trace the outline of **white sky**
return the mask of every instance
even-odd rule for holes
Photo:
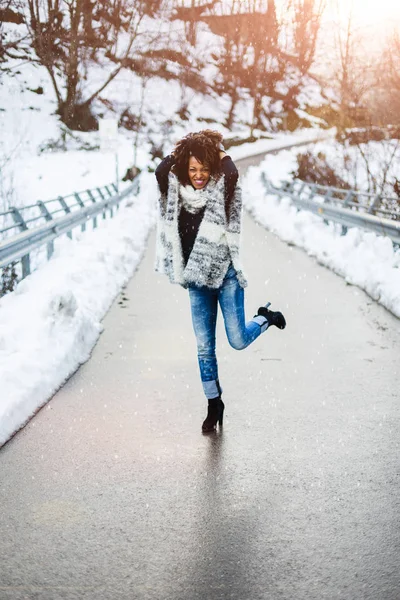
[[[338,7],[343,19],[346,18],[352,6],[353,8],[354,20],[360,24],[365,25],[381,24],[385,22],[391,25],[396,25],[400,27],[400,0],[328,0],[328,6],[326,16],[327,18],[336,19],[338,12]]]
[[[353,5],[354,22],[362,26],[386,25],[400,27],[400,0],[327,0],[327,6],[325,14],[325,19],[329,21],[332,20],[338,21],[338,11],[342,20],[345,21]],[[287,4],[288,0],[276,0],[277,8],[284,11]],[[233,0],[225,0],[229,3]]]

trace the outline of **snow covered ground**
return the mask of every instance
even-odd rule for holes
[[[18,285],[15,291],[0,299],[0,446],[42,406],[77,368],[88,359],[102,329],[101,321],[115,297],[134,272],[143,253],[149,231],[155,222],[155,202],[157,193],[154,176],[144,172],[141,176],[141,191],[138,197],[124,202],[114,219],[107,221],[100,220],[98,229],[56,240],[54,257]],[[35,63],[17,64],[12,77],[3,77],[0,82],[0,212],[10,205],[21,206],[115,182],[115,155],[111,152],[99,152],[99,133],[66,133],[56,114],[56,100],[46,70]],[[354,230],[342,238],[334,227],[327,227],[317,217],[296,211],[286,199],[281,202],[266,196],[259,179],[262,168],[275,183],[287,178],[296,165],[295,157],[299,149],[269,156],[262,167],[251,169],[244,181],[246,206],[260,222],[285,240],[303,247],[323,263],[364,289],[400,317],[399,255],[388,240]],[[197,94],[177,81],[166,81],[155,78],[145,82],[134,74],[126,72],[114,80],[93,106],[97,115],[116,118],[128,109],[140,119],[144,133],[137,137],[135,131],[120,129],[118,146],[119,176],[134,164],[145,170],[151,163],[151,146],[157,147],[168,154],[177,140],[188,132],[206,128],[218,129],[225,136],[248,137],[252,102],[244,97],[237,105],[238,131],[230,132],[222,125],[231,104],[227,97]],[[271,134],[271,138],[232,148],[228,151],[235,160],[251,155],[314,139],[320,130],[311,128],[299,132]],[[310,119],[302,108],[322,103],[317,87],[309,85],[300,98],[299,116],[316,126],[320,124],[317,119]],[[334,141],[322,141],[311,146],[315,152],[322,151],[341,168],[346,166]],[[90,85],[95,86],[104,78],[103,68],[93,66]],[[186,121],[177,116],[184,106],[189,108]],[[203,38],[205,48],[216,41],[206,34]],[[215,75],[211,66],[206,78],[212,80]],[[321,136],[332,136],[332,132],[321,131]],[[390,146],[379,151],[390,153]]]
[[[16,290],[0,299],[0,371],[1,391],[0,414],[0,446],[36,412],[89,356],[102,330],[101,321],[116,296],[131,277],[140,261],[148,234],[155,222],[155,205],[157,191],[154,176],[145,172],[141,177],[141,190],[138,196],[125,201],[116,216],[95,230],[80,234],[71,241],[65,235],[57,247],[53,259],[17,285]]]
[[[329,130],[311,129],[307,128],[293,132],[281,132],[274,135],[272,139],[260,139],[256,142],[243,144],[239,146],[231,147],[228,151],[233,160],[238,160],[249,156],[280,149],[290,145],[298,145],[317,140],[322,140],[318,143],[327,143],[326,140],[330,140],[335,137],[336,132],[335,128]]]
[[[124,203],[115,219],[101,223],[97,230],[76,234],[73,240],[57,240],[54,258],[19,284],[15,291],[0,299],[0,375],[1,385],[0,420],[0,446],[36,412],[89,356],[102,330],[101,321],[115,297],[135,271],[144,250],[148,233],[155,222],[155,202],[157,194],[154,175],[144,172],[141,176],[141,191],[139,197]],[[346,278],[349,282],[360,286],[395,314],[400,317],[400,257],[388,240],[355,230],[343,238],[334,226],[327,227],[318,218],[306,213],[298,213],[288,200],[279,201],[266,195],[259,178],[263,169],[276,184],[287,178],[295,167],[298,148],[268,156],[261,167],[250,169],[244,181],[246,207],[258,221],[284,239],[302,247],[324,264]],[[38,154],[32,151],[40,138],[40,132],[36,130],[41,118],[39,112],[29,125],[34,128],[35,135],[27,136],[24,143],[18,147],[12,163],[14,171],[18,164],[18,176],[13,182],[13,193],[22,204],[107,183],[114,180],[115,166],[112,153],[74,151]],[[251,155],[315,139],[318,131],[309,129],[293,133],[279,134],[272,139],[262,139],[255,143],[231,148],[230,153],[235,160]],[[132,140],[121,135],[119,154],[121,171],[132,164]],[[148,146],[142,146],[139,153],[139,162],[143,167],[149,159]],[[79,134],[92,143],[96,134]],[[320,135],[331,137],[333,132],[322,131]],[[43,121],[43,131],[48,135],[50,130]],[[325,148],[332,142],[321,141]]]
[[[130,201],[126,201],[114,219],[102,223],[99,229],[76,235],[72,241],[67,238],[58,241],[53,259],[20,283],[15,291],[0,299],[0,369],[1,391],[0,416],[0,446],[36,412],[89,356],[102,330],[101,321],[120,289],[131,277],[141,258],[149,231],[155,222],[155,205],[157,194],[154,175],[142,172],[140,195]],[[391,241],[353,228],[345,237],[335,225],[326,226],[318,217],[298,210],[286,199],[280,200],[266,195],[260,179],[263,170],[275,184],[287,179],[295,167],[298,148],[268,156],[261,166],[251,168],[243,181],[245,206],[259,222],[284,240],[304,248],[310,255],[345,278],[350,283],[360,287],[400,318],[400,252],[394,250]],[[305,131],[283,136],[278,140],[262,140],[246,148],[231,148],[233,159],[310,139],[316,135],[315,131]],[[64,155],[68,166],[68,154],[57,154],[52,172],[44,169],[48,176],[44,184],[50,192],[61,181],[66,185],[73,183],[75,189],[83,183],[79,172],[63,173],[59,167]],[[99,153],[93,153],[92,175],[102,177],[109,166],[108,178],[112,169]],[[79,152],[83,162],[85,153]]]
[[[100,152],[98,148],[100,140],[98,132],[72,132],[62,135],[64,128],[56,114],[56,100],[45,68],[27,63],[18,69],[14,76],[0,79],[0,213],[6,205],[22,206],[78,191],[111,183],[115,180],[115,155],[111,152]],[[133,163],[145,170],[149,165],[156,166],[151,160],[151,147],[155,146],[162,149],[164,154],[169,153],[180,138],[189,132],[209,128],[218,130],[226,137],[247,137],[250,132],[249,126],[242,124],[251,121],[251,101],[239,101],[237,111],[243,123],[235,126],[236,132],[229,131],[223,124],[230,106],[228,98],[210,95],[205,96],[188,89],[183,93],[181,84],[177,81],[166,81],[156,78],[147,82],[144,89],[142,80],[133,74],[125,73],[114,80],[108,88],[103,99],[107,104],[97,101],[96,112],[107,118],[116,118],[127,108],[135,115],[142,113],[143,133],[136,138],[136,133],[120,127],[118,145],[119,173],[121,177]],[[287,138],[289,144],[293,136],[314,137],[319,130],[312,127],[299,132],[283,132],[271,135],[271,140],[260,140],[254,144],[232,148],[231,153],[236,158],[272,148],[274,143],[281,147]],[[177,114],[184,103],[191,108],[186,120],[181,120]],[[101,70],[95,75],[100,81],[104,75]],[[44,93],[39,95],[32,90],[43,88]],[[143,93],[145,102],[141,108]],[[263,133],[255,131],[255,135]]]
[[[350,229],[345,236],[341,236],[341,227],[334,224],[326,225],[322,219],[305,211],[298,211],[288,198],[279,199],[266,193],[260,175],[263,171],[274,184],[290,179],[290,173],[295,167],[297,150],[280,151],[279,155],[269,155],[260,166],[250,168],[243,182],[245,207],[259,223],[273,232],[283,240],[305,249],[310,256],[314,256],[319,262],[343,277],[349,284],[356,285],[364,290],[374,299],[400,318],[400,249],[395,249],[390,239],[355,228]]]
[[[346,183],[349,188],[365,191],[378,192],[391,197],[395,196],[394,189],[395,182],[399,180],[400,140],[392,139],[378,141],[371,141],[357,145],[350,145],[348,141],[340,143],[333,138],[328,141],[322,141],[309,148],[310,152],[315,156],[321,155],[325,158],[327,163],[342,180]]]
[[[55,241],[55,255],[49,263],[43,262],[38,270],[19,284],[15,291],[0,299],[0,446],[35,413],[88,357],[101,331],[101,319],[125,282],[130,278],[140,260],[148,233],[154,222],[155,181],[153,175],[142,173],[141,193],[132,207],[122,208],[112,221],[99,221],[99,229],[81,234],[75,230],[73,240],[59,239]],[[24,206],[115,181],[115,157],[113,153],[98,151],[99,137],[98,132],[66,134],[62,142],[62,127],[55,113],[56,105],[45,70],[26,63],[15,76],[0,82],[0,212],[10,206]],[[182,89],[178,82],[156,81],[147,83],[144,119],[148,125],[135,150],[135,132],[120,130],[118,147],[119,169],[120,176],[135,163],[144,170],[149,164],[151,144],[160,145],[169,153],[177,140],[188,132],[206,128],[218,129],[225,136],[233,134],[222,126],[228,107],[226,99],[207,97],[188,91],[186,100],[190,105],[191,113],[188,121],[181,121],[176,115],[182,102]],[[141,79],[121,77],[111,85],[106,95],[120,110],[129,106],[133,112],[140,110]],[[316,128],[292,133],[283,133],[247,146],[233,148],[231,154],[235,158],[316,137]],[[249,131],[246,126],[233,133],[239,137],[248,137]],[[250,103],[241,103],[238,109],[244,114]],[[40,265],[44,251],[33,262]],[[39,95],[32,90],[44,88],[44,94]],[[113,112],[105,110],[104,116],[111,117]]]

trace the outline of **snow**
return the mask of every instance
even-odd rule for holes
[[[101,321],[120,290],[132,276],[142,256],[148,234],[155,222],[155,209],[157,192],[154,175],[145,172],[141,176],[141,191],[138,196],[125,201],[114,218],[103,223],[101,228],[80,234],[71,241],[65,235],[51,260],[17,285],[16,290],[0,299],[0,369],[1,391],[0,416],[0,446],[34,414],[45,403],[79,366],[87,360],[102,330]]]
[[[115,180],[115,156],[111,153],[101,153],[94,148],[100,144],[98,132],[85,133],[75,132],[65,138],[65,151],[60,149],[63,126],[56,114],[57,102],[45,68],[29,63],[14,66],[13,77],[4,77],[0,82],[0,212],[8,205],[21,206],[109,183]],[[151,163],[150,151],[152,145],[161,147],[164,155],[169,153],[178,139],[189,132],[207,128],[216,129],[228,138],[233,134],[224,125],[230,106],[229,97],[210,93],[205,96],[187,88],[178,81],[167,81],[157,78],[149,79],[143,88],[143,80],[132,72],[122,72],[106,89],[94,104],[95,113],[104,117],[117,117],[126,109],[136,116],[142,113],[142,132],[138,138],[137,153],[134,148],[137,133],[120,128],[118,148],[119,170],[120,176],[134,164],[143,169]],[[310,128],[302,132],[271,134],[272,140],[260,140],[253,146],[244,146],[230,150],[235,158],[271,149],[285,140],[300,135],[315,137],[317,129]],[[238,102],[235,115],[240,116],[235,137],[247,137],[250,132],[252,101],[246,96]],[[220,40],[204,30],[201,37],[201,46],[205,51],[220,45]],[[90,85],[96,87],[104,78],[104,68],[92,64]],[[188,120],[183,121],[177,116],[183,104],[190,108]],[[208,65],[206,73],[210,84],[215,76],[212,65]],[[173,33],[178,45],[180,25],[174,21]],[[43,87],[44,94],[38,95],[33,90]],[[79,149],[83,144],[93,149],[83,151]],[[302,108],[307,105],[305,99]]]
[[[273,139],[260,139],[255,142],[229,148],[229,154],[234,161],[249,156],[277,150],[288,145],[298,144],[298,145],[317,140],[329,139],[335,136],[336,129],[326,130],[308,128],[292,132],[275,134]]]
[[[40,156],[34,156],[22,167],[18,161],[14,162],[19,172],[19,177],[14,183],[14,189],[20,204],[25,205],[33,203],[39,199],[43,201],[58,197],[60,193],[64,196],[83,190],[107,185],[116,180],[115,154],[108,152],[92,152],[70,151],[62,154],[57,153]],[[126,144],[121,143],[119,150],[119,176],[123,175],[132,162],[127,159],[128,155],[132,156],[132,151],[126,148]]]
[[[75,229],[73,241],[65,237],[55,240],[55,256],[18,285],[15,291],[0,299],[0,446],[34,414],[89,356],[102,330],[101,321],[121,288],[133,274],[143,254],[148,234],[155,221],[156,188],[154,175],[143,172],[141,176],[141,193],[131,203],[125,200],[115,218],[106,222],[99,218],[99,228],[82,233]],[[51,147],[51,140],[60,140],[60,125],[48,80],[43,70],[27,65],[18,76],[0,86],[0,210],[6,203],[22,206],[110,183],[115,180],[115,155],[111,152],[98,152],[98,133],[76,133],[66,140],[66,152]],[[264,168],[274,183],[284,180],[295,169],[297,149],[269,156],[262,167],[251,169],[244,182],[246,206],[260,222],[283,238],[304,248],[319,261],[361,287],[399,317],[399,256],[387,240],[353,229],[343,238],[333,226],[326,227],[317,217],[296,211],[285,198],[282,202],[266,196],[258,177]],[[250,129],[244,125],[231,132],[222,125],[229,107],[226,98],[204,97],[185,90],[185,97],[191,108],[190,120],[182,122],[175,116],[182,102],[182,89],[179,83],[155,80],[147,84],[144,120],[146,124],[145,135],[140,137],[137,152],[137,165],[144,169],[150,164],[150,147],[152,143],[162,146],[165,154],[170,152],[176,140],[188,132],[206,128],[218,129],[224,136],[247,137]],[[310,128],[294,132],[272,134],[270,139],[260,139],[254,143],[230,148],[229,153],[235,160],[254,154],[276,150],[290,144],[299,144],[321,138],[320,142],[309,147],[332,153],[334,132]],[[136,114],[140,109],[141,81],[133,76],[116,79],[104,95],[119,110],[129,107]],[[120,131],[118,145],[119,175],[133,165],[135,132]],[[245,123],[250,107],[249,101],[241,100],[237,108]],[[45,94],[41,97],[31,91],[39,86],[44,86]],[[104,116],[115,116],[114,112],[103,107]],[[87,151],[78,150],[82,144],[94,148]]]
[[[143,172],[139,196],[125,201],[115,217],[108,221],[99,220],[99,229],[75,234],[72,241],[65,237],[56,241],[54,257],[20,283],[14,291],[0,299],[0,379],[2,383],[0,410],[0,446],[4,443],[45,403],[79,366],[87,360],[102,330],[101,321],[114,299],[133,274],[143,254],[148,234],[155,222],[157,190],[154,175]],[[400,251],[395,249],[389,239],[354,228],[342,237],[340,227],[333,224],[326,225],[317,216],[296,209],[287,197],[281,200],[266,194],[261,179],[262,172],[276,185],[289,178],[291,172],[296,167],[297,148],[269,155],[260,166],[250,168],[243,180],[244,205],[257,221],[287,242],[303,248],[321,263],[345,278],[348,283],[358,286],[400,318]],[[92,180],[96,185],[101,178],[110,180],[112,173],[112,158],[98,153],[77,153],[71,152],[46,156],[47,166],[43,162],[44,190],[51,195],[55,193],[63,171],[62,183],[65,189],[75,189]],[[319,135],[331,137],[335,132],[320,132],[310,129],[280,136],[276,139],[267,139],[229,150],[234,159],[283,147],[289,144],[310,141]],[[26,175],[26,185],[35,191],[35,176]]]
[[[319,263],[329,268],[345,279],[347,283],[358,286],[395,315],[400,318],[400,249],[396,249],[390,239],[358,228],[351,228],[346,235],[341,235],[341,226],[331,223],[327,225],[317,216],[305,211],[299,211],[287,197],[279,199],[275,196],[267,195],[261,180],[261,173],[265,173],[272,183],[277,184],[286,179],[290,179],[290,174],[296,163],[296,150],[283,151],[275,156],[269,155],[259,167],[250,167],[242,184],[245,207],[259,223],[274,233],[283,240],[304,249],[311,256],[315,257]]]
[[[26,206],[40,200],[44,201],[81,190],[110,184],[116,178],[115,154],[111,152],[101,152],[97,149],[83,151],[78,149],[83,144],[95,148],[100,145],[99,132],[85,133],[74,132],[66,138],[64,151],[50,147],[55,142],[61,140],[61,125],[55,113],[55,103],[50,93],[40,96],[26,88],[28,81],[31,89],[41,86],[49,88],[48,82],[42,71],[26,64],[22,75],[7,79],[7,84],[0,84],[0,213],[7,205]],[[134,165],[133,137],[120,132],[118,139],[119,176],[123,175],[128,167]],[[148,164],[149,156],[147,147],[139,147],[137,165],[142,168]]]
[[[346,182],[349,188],[365,191],[378,192],[391,197],[395,195],[393,189],[394,183],[398,180],[399,170],[398,166],[400,158],[400,140],[390,139],[379,141],[371,141],[357,145],[351,145],[347,142],[341,143],[333,139],[325,140],[307,148],[315,156],[323,154],[328,164],[342,180]],[[370,188],[371,182],[375,183],[375,190]]]
[[[157,192],[154,175],[144,172],[141,176],[141,191],[138,197],[124,203],[113,220],[102,222],[100,228],[75,235],[73,241],[65,237],[57,242],[54,258],[17,285],[16,290],[0,299],[0,355],[2,390],[2,402],[0,406],[0,446],[45,403],[79,366],[87,360],[102,330],[101,321],[119,291],[132,275],[142,256],[148,234],[155,221],[155,209]],[[287,197],[281,200],[266,194],[260,177],[263,171],[275,185],[286,179],[296,166],[296,148],[268,156],[260,166],[250,168],[243,181],[245,207],[257,221],[279,236],[283,240],[303,248],[321,263],[345,278],[347,282],[360,287],[400,318],[400,250],[395,250],[390,240],[355,228],[342,237],[339,226],[327,225],[314,215],[296,209]],[[276,140],[261,140],[243,150],[240,146],[232,152],[235,158],[311,139],[317,135],[315,131],[307,130]],[[75,173],[74,186],[80,176]]]

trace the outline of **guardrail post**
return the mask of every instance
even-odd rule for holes
[[[345,207],[349,205],[352,200],[354,196],[355,195],[353,190],[349,190],[343,202],[343,207]]]
[[[292,193],[294,184],[294,182],[285,182],[284,186],[283,187],[283,191],[286,193]]]
[[[77,202],[81,208],[83,208],[85,207],[84,203],[80,197],[78,193],[74,193],[74,196]],[[86,229],[86,224],[84,223],[83,222],[81,226],[81,230],[83,233]]]
[[[115,194],[119,195],[119,190],[116,184],[114,183],[111,184],[111,185],[115,193]],[[120,203],[118,202],[116,205],[116,210],[118,211],[120,207]]]
[[[300,198],[302,194],[306,185],[305,181],[304,183],[303,181],[302,183],[299,190],[298,189],[297,193]]]
[[[53,218],[51,214],[44,203],[44,202],[41,201],[37,201],[37,204],[40,210],[46,221],[51,221],[54,219]],[[47,257],[48,261],[50,259],[54,252],[54,241],[50,241],[52,242],[47,243]]]
[[[108,186],[105,186],[105,188],[110,198],[111,196],[112,198],[112,194],[113,195]],[[112,219],[113,215],[113,208],[111,205],[110,210],[110,216]]]
[[[10,207],[10,211],[16,224],[20,229],[20,231],[25,231],[29,228],[28,227],[20,211],[15,207]]]
[[[314,197],[316,193],[316,186],[315,184],[311,184],[309,185],[310,191],[310,193],[307,199],[310,200],[312,200]]]
[[[88,189],[87,192],[88,195],[90,200],[94,203],[96,203],[96,200],[91,190]],[[97,228],[97,218],[95,215],[93,218],[93,229]]]
[[[62,196],[60,196],[57,198],[60,203],[62,207],[66,213],[67,214],[71,212],[71,210]],[[72,239],[72,232],[71,230],[67,232],[67,236],[71,239]]]
[[[18,227],[19,227],[20,231],[25,231],[29,229],[20,211],[15,207],[10,207],[10,211],[15,222]],[[24,278],[31,273],[30,266],[30,257],[29,253],[21,257],[22,273],[22,278]]]
[[[333,190],[329,188],[323,197],[323,202],[325,205],[325,202],[329,203],[329,201],[332,197],[333,193]],[[329,221],[327,219],[323,219],[323,222],[326,224],[324,225],[329,225]]]
[[[262,172],[261,175],[261,180],[265,188],[266,192],[266,194],[275,195],[279,197],[281,196],[281,189],[273,185],[269,180],[264,172]],[[137,181],[137,192],[135,193],[139,193],[140,188],[140,184],[138,180]]]
[[[103,193],[101,189],[101,188],[98,187],[97,190],[102,200],[105,200],[104,194]],[[106,219],[106,211],[104,208],[103,213],[103,220]]]
[[[370,214],[375,214],[376,210],[379,206],[381,202],[381,198],[380,194],[376,194],[367,212]]]
[[[260,175],[261,181],[266,189],[267,194],[268,193],[270,186],[269,182],[264,171],[262,172],[261,173],[261,177]]]

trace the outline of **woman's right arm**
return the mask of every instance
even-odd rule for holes
[[[168,195],[168,179],[169,173],[175,161],[174,155],[169,155],[163,159],[160,163],[156,169],[155,173],[160,191],[162,195]]]

